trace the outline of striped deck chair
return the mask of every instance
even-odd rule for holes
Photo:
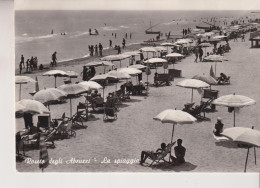
[[[165,150],[160,154],[156,156],[156,157],[152,159],[153,158],[149,158],[153,161],[152,162],[149,166],[151,167],[154,163],[159,163],[161,160],[165,162],[170,163],[170,162],[164,159],[169,153],[171,156],[171,149],[176,142],[172,142],[174,143],[171,143],[167,145]]]

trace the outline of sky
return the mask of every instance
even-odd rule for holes
[[[26,10],[30,9],[35,10],[260,10],[260,0],[15,0],[15,10]]]

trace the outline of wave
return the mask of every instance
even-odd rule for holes
[[[18,43],[29,42],[36,40],[44,39],[49,38],[51,38],[58,35],[59,34],[52,34],[44,35],[40,36],[28,37],[28,35],[29,34],[25,33],[20,37],[16,37],[16,39]]]
[[[100,27],[104,30],[107,31],[111,31],[120,30],[118,28],[111,26],[108,26],[104,27]]]
[[[89,34],[88,30],[87,32],[78,33],[78,34],[71,36],[69,37],[72,38],[79,37],[85,35],[89,35]]]
[[[119,27],[124,28],[129,28],[129,27],[122,25]]]
[[[173,21],[169,22],[161,23],[164,25],[171,25],[176,23],[176,21]]]

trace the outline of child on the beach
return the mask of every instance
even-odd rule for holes
[[[223,132],[223,128],[224,124],[223,125],[222,120],[219,116],[217,119],[217,123],[215,125],[215,130],[213,132],[216,136],[220,136],[220,132],[221,134]]]

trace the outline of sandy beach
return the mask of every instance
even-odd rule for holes
[[[169,172],[243,172],[247,150],[236,145],[230,142],[216,142],[212,134],[217,117],[222,117],[225,129],[233,126],[233,114],[228,112],[226,107],[217,106],[217,112],[211,113],[206,113],[206,116],[212,120],[183,125],[178,125],[175,127],[174,140],[181,138],[183,141],[183,146],[187,149],[185,158],[187,163],[179,166],[159,165],[154,168],[146,167],[139,165],[140,155],[142,150],[156,150],[162,142],[169,143],[171,137],[172,125],[153,120],[155,116],[165,109],[183,109],[185,103],[190,101],[191,93],[191,89],[181,88],[175,85],[181,80],[192,77],[197,74],[209,74],[211,64],[214,68],[214,63],[204,62],[194,63],[195,56],[193,54],[174,65],[175,69],[181,69],[183,78],[175,78],[171,86],[157,87],[149,87],[149,92],[148,96],[131,96],[131,100],[119,106],[118,119],[112,122],[103,122],[103,114],[94,114],[95,119],[84,123],[89,127],[86,129],[76,130],[77,136],[74,138],[55,141],[56,149],[48,149],[49,157],[52,161],[50,165],[44,171],[49,172]],[[229,60],[217,64],[217,74],[222,72],[231,77],[231,85],[220,86],[222,85],[212,86],[213,89],[219,90],[219,96],[235,93],[239,95],[248,96],[256,101],[256,105],[242,108],[236,117],[236,126],[247,127],[251,128],[253,126],[260,131],[260,119],[259,115],[260,107],[259,103],[260,99],[259,74],[260,66],[259,62],[260,56],[259,49],[254,49],[250,48],[249,33],[246,36],[246,42],[242,42],[238,38],[238,42],[230,41],[231,51],[224,56]],[[81,73],[83,64],[95,60],[94,58],[85,58],[80,60],[60,63],[54,68],[61,70],[71,70]],[[54,78],[41,76],[44,71],[27,75],[33,78],[38,77],[39,85],[40,89],[54,87]],[[50,105],[51,117],[53,118],[61,116],[64,111],[69,116],[69,103],[54,105]],[[37,164],[30,164],[25,161],[16,163],[18,172],[41,172]],[[247,172],[260,172],[260,163],[254,164],[254,160],[253,149],[250,150],[247,168]],[[24,84],[22,87],[22,99],[32,98],[29,93],[34,90],[34,84]],[[26,151],[26,155],[35,160],[39,160],[39,150]],[[16,119],[16,131],[24,129],[23,117]],[[73,99],[73,113],[75,113],[77,103],[86,101],[84,97]],[[196,90],[194,93],[194,103],[199,104],[201,95]],[[132,45],[127,47],[125,51],[138,50],[142,45]],[[114,91],[115,86],[108,86],[105,90],[105,97],[110,91]],[[116,50],[107,50],[104,55],[116,54]],[[63,85],[64,78],[57,78],[57,85]],[[155,71],[153,68],[152,73],[149,77],[149,82],[153,82],[153,76]],[[19,86],[16,86],[16,102],[18,99]],[[121,65],[128,66],[128,60],[123,60]],[[97,67],[97,73],[103,72],[103,68]],[[81,81],[81,77],[72,80],[73,82]],[[256,149],[257,157],[259,161],[259,149]],[[164,70],[160,67],[157,71],[162,73]],[[146,80],[146,76],[143,72],[143,79]],[[134,84],[136,80],[133,76],[132,80]],[[37,122],[36,115],[33,122]],[[61,162],[56,165],[55,162]],[[114,63],[119,66],[118,62]],[[79,161],[73,162],[74,159]]]

